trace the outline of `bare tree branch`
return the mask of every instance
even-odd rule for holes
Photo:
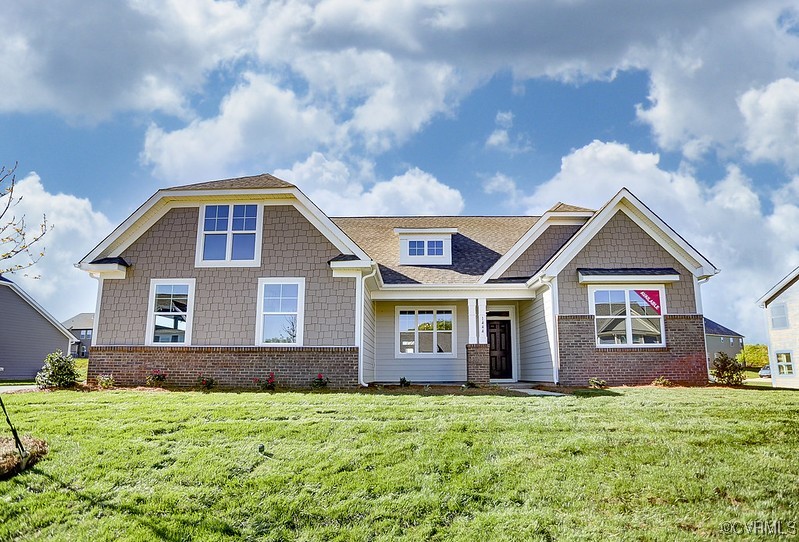
[[[0,274],[11,273],[31,267],[45,254],[44,248],[38,252],[38,247],[34,247],[49,230],[46,218],[44,214],[38,229],[32,234],[27,231],[24,215],[18,217],[12,213],[10,217],[7,216],[22,199],[22,197],[14,198],[14,190],[16,183],[15,172],[17,168],[17,162],[12,168],[0,167]],[[22,261],[14,257],[21,256]],[[10,262],[13,257],[16,261]],[[4,182],[8,185],[3,187]]]

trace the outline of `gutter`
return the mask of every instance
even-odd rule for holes
[[[368,387],[368,383],[365,382],[363,376],[363,360],[364,338],[364,313],[363,309],[364,303],[364,293],[366,286],[366,280],[376,275],[378,270],[377,266],[375,264],[370,273],[361,277],[361,281],[359,285],[357,298],[359,303],[358,308],[360,315],[358,345],[359,349],[358,354],[358,380],[360,385],[364,387]]]

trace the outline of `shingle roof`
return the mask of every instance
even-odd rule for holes
[[[593,213],[595,210],[559,202],[547,211],[549,212],[589,212]]]
[[[678,271],[672,268],[590,268],[578,268],[577,271],[583,275],[590,276],[610,276],[641,275],[645,276],[678,275]]]
[[[284,188],[294,188],[292,184],[282,180],[269,174],[263,174],[259,175],[211,181],[173,187],[164,189],[168,191],[187,190],[218,190],[241,189],[261,189]]]
[[[80,313],[61,323],[67,329],[93,329],[94,313]]]
[[[744,337],[744,336],[709,319],[704,316],[705,334],[737,337]]]
[[[125,267],[131,267],[122,257],[107,257],[105,258],[100,258],[92,261],[91,264],[116,264],[121,265]]]
[[[515,242],[535,224],[540,217],[528,216],[495,216],[489,217],[469,216],[436,217],[421,216],[417,217],[340,217],[331,219],[338,226],[373,259],[378,263],[384,282],[388,284],[424,284],[476,283],[489,268],[513,246]],[[399,265],[399,236],[394,232],[394,228],[457,228],[458,232],[452,235],[452,266],[441,266]]]

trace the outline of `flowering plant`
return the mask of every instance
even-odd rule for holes
[[[146,385],[153,387],[162,385],[166,379],[167,373],[162,371],[158,369],[153,369],[151,373],[147,375],[146,380]]]
[[[210,390],[215,384],[215,380],[209,376],[205,376],[201,373],[199,373],[197,379],[197,385],[201,388],[205,390]]]
[[[274,373],[270,372],[267,378],[263,379],[256,377],[252,379],[253,381],[260,390],[265,391],[269,390],[271,391],[275,389],[276,385],[276,379]]]
[[[323,373],[319,373],[316,378],[311,381],[311,386],[314,388],[319,388],[326,387],[330,381],[329,379],[324,377]]]

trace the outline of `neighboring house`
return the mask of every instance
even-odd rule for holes
[[[71,344],[76,340],[71,333],[15,283],[0,274],[0,313],[3,317],[0,327],[0,362],[0,380],[32,380],[41,369],[47,355],[57,350],[69,353]]]
[[[525,381],[586,385],[589,377],[603,378],[611,384],[645,384],[662,375],[675,382],[706,384],[708,379],[699,284],[719,271],[625,188],[597,211],[559,203],[541,216],[494,216],[329,218],[296,187],[269,174],[161,189],[76,265],[100,280],[89,375],[110,374],[121,384],[141,384],[152,369],[167,371],[171,384],[194,385],[199,373],[214,377],[221,385],[246,386],[273,371],[280,385],[305,386],[320,372],[337,388],[397,381],[403,377],[415,382],[502,382]]]
[[[708,366],[712,367],[712,362],[719,354],[723,353],[727,354],[730,358],[735,359],[736,355],[743,349],[743,342],[744,336],[705,317],[704,320],[707,354],[708,358]]]
[[[758,300],[759,305],[766,309],[766,314],[769,337],[769,358],[773,387],[799,388],[799,381],[797,361],[799,354],[799,285],[796,284],[799,279],[799,266],[779,282]]]
[[[74,357],[87,358],[88,354],[93,332],[94,318],[94,313],[80,313],[62,323],[78,341],[72,345],[71,353]]]

